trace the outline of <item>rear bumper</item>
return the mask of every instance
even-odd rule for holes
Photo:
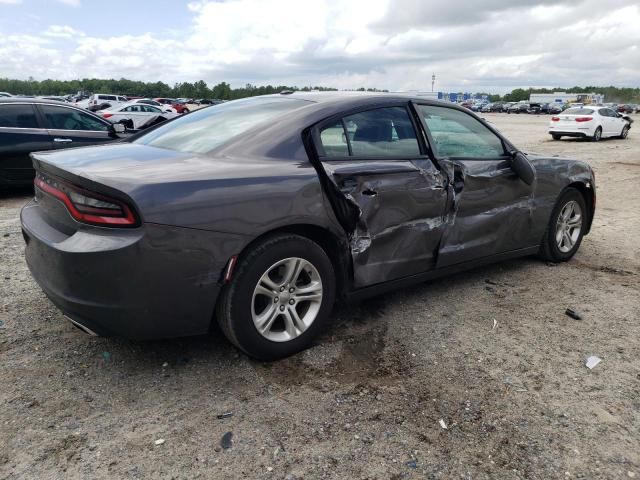
[[[234,251],[237,241],[225,234],[160,225],[147,224],[135,229],[112,229],[80,226],[77,231],[69,235],[48,224],[39,205],[33,201],[21,211],[21,222],[26,244],[25,257],[31,273],[44,292],[63,313],[79,325],[99,335],[109,336],[113,335],[136,339],[153,339],[202,334],[209,330],[217,297],[221,287],[221,276],[228,257],[225,250]]]
[[[552,135],[558,135],[570,137],[583,138],[590,136],[587,132],[565,131],[556,131],[550,130],[548,133]]]

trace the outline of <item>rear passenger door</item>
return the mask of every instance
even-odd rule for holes
[[[77,109],[68,107],[42,104],[38,106],[53,142],[55,148],[65,148],[77,146],[84,146],[109,141],[115,138],[109,123],[95,116]]]
[[[329,191],[334,207],[350,237],[355,287],[362,287],[420,273],[433,268],[442,230],[447,198],[444,177],[428,157],[425,143],[407,103],[402,103],[358,111],[323,122],[314,132],[314,140],[323,169],[331,183]],[[342,211],[338,204],[342,204],[346,211]]]
[[[39,121],[33,104],[6,103],[0,105],[0,183],[13,183],[20,184],[29,183],[33,180],[34,172],[29,154],[34,151],[47,150],[53,148],[49,133]]]

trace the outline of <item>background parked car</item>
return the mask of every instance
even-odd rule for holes
[[[517,103],[515,104],[514,104],[510,107],[509,108],[507,113],[511,114],[512,113],[518,114],[523,113],[528,113],[529,109],[529,104],[523,103]]]
[[[616,112],[629,114],[634,112],[634,108],[631,105],[627,104],[622,104],[618,106],[617,110],[618,111]]]
[[[174,109],[178,113],[189,113],[189,109],[186,104],[178,101],[179,100],[168,98],[155,98],[154,100],[160,104],[169,106]]]
[[[611,137],[626,138],[631,127],[632,120],[627,116],[622,115],[607,107],[588,106],[586,107],[576,107],[567,109],[560,114],[552,117],[549,126],[548,132],[554,140],[560,140],[563,136],[583,138],[588,138],[596,142],[603,138]]]
[[[92,111],[96,111],[126,103],[129,101],[126,97],[117,95],[109,94],[92,94],[89,98],[88,104],[87,108]]]
[[[141,104],[150,105],[156,107],[165,112],[172,112],[177,113],[177,110],[170,105],[165,105],[155,100],[147,98],[140,98],[132,100],[123,105],[137,104]]]
[[[0,97],[11,97],[13,96],[9,93],[5,92],[0,92]]]
[[[116,126],[94,114],[69,104],[42,99],[33,99],[13,97],[2,97],[0,101],[0,186],[29,184],[33,182],[34,172],[29,155],[31,152],[89,145],[117,140],[126,137],[123,126]]]
[[[156,117],[161,121],[169,119],[177,116],[177,112],[163,110],[156,106],[148,105],[141,103],[129,103],[104,110],[100,112],[103,118],[107,119],[111,122],[116,123],[121,123],[132,129],[139,129],[146,125]]]

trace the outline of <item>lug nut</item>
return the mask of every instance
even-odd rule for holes
[[[295,304],[295,300],[294,299],[290,299],[289,302],[290,306],[291,305]]]
[[[279,302],[279,298],[278,297],[274,297],[274,303],[278,303]]]
[[[281,311],[284,311],[285,307],[284,305],[281,305],[280,308]]]
[[[285,287],[283,286],[282,287],[281,285],[280,290],[282,293],[285,289]]]
[[[289,290],[290,293],[294,293],[295,289],[296,288],[291,287]]]

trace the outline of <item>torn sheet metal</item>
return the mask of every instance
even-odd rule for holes
[[[436,169],[431,162],[407,160],[403,162],[357,162],[322,162],[325,172],[342,196],[359,214],[349,235],[355,283],[358,287],[365,286],[426,271],[434,267],[438,247],[443,230],[447,199],[444,175]]]

